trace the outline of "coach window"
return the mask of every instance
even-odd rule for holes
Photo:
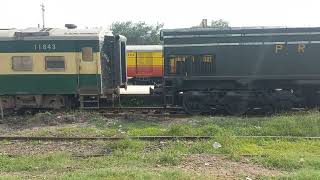
[[[46,70],[56,70],[61,71],[65,70],[65,58],[62,56],[46,56],[45,59],[45,66]]]
[[[192,62],[192,66],[191,64],[192,70],[192,74],[195,75],[210,75],[214,73],[215,73],[215,60],[214,55],[196,55],[194,60]]]
[[[170,74],[194,76],[199,75],[206,75],[215,73],[215,56],[213,55],[184,55],[172,56],[173,55],[169,56],[169,63],[167,68],[168,68],[167,72]]]
[[[16,71],[32,71],[33,63],[32,58],[29,56],[13,56],[12,59],[12,69]]]
[[[172,74],[182,75],[186,73],[186,65],[185,63],[188,58],[189,60],[191,56],[187,56],[181,55],[177,56],[173,55],[170,55],[169,58],[169,73]]]
[[[93,49],[90,47],[85,47],[83,48],[82,49],[82,60],[85,61],[93,61]]]

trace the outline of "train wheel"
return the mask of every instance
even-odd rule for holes
[[[281,100],[277,102],[275,106],[276,112],[281,112],[279,113],[289,111],[294,107],[293,102],[288,99],[286,100]]]
[[[274,107],[276,112],[279,113],[280,113],[284,112],[289,111],[295,106],[295,101],[296,103],[297,99],[294,95],[290,90],[283,90],[281,91],[276,91],[273,96],[274,97],[273,104]]]
[[[227,113],[229,113],[231,115],[239,116],[245,114],[248,110],[248,105],[246,101],[241,101],[241,100],[239,101],[235,101],[231,102],[226,105],[226,109]]]
[[[266,105],[268,104],[264,105],[261,107],[262,111],[263,114],[269,116],[267,115],[272,115],[274,113],[274,109],[272,105]]]
[[[205,101],[200,97],[194,96],[185,96],[183,99],[183,107],[186,112],[186,113],[194,115],[199,115],[203,113],[208,113],[210,110],[210,108],[207,104],[206,106],[203,102]]]

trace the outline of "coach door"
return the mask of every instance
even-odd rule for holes
[[[101,89],[100,84],[100,78],[101,72],[98,67],[100,66],[100,62],[99,60],[98,53],[94,52],[92,47],[82,47],[81,52],[79,55],[79,67],[78,65],[79,71],[78,82],[79,92],[80,94],[93,95],[100,94]]]

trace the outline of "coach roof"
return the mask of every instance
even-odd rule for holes
[[[195,28],[173,29],[163,29],[161,32],[161,38],[170,38],[181,37],[179,38],[188,37],[195,37],[226,36],[224,35],[231,36],[245,36],[249,35],[250,36],[254,35],[257,36],[261,34],[268,35],[268,36],[279,35],[300,35],[315,34],[319,34],[320,32],[320,27],[298,27],[296,28],[278,27],[233,27],[231,28],[220,29],[214,28]]]
[[[112,33],[103,29],[99,28],[93,29],[69,29],[47,28],[42,29],[34,28],[28,28],[26,29],[21,30],[15,29],[0,29],[0,40],[4,41],[13,40],[98,40],[104,36],[107,35],[112,35]]]
[[[142,52],[147,52],[162,51],[162,47],[163,49],[162,45],[129,45],[126,47],[127,51],[131,52],[129,51]]]

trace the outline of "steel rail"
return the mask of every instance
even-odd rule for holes
[[[162,140],[187,140],[191,141],[200,140],[204,140],[215,139],[215,136],[135,136],[113,137],[64,137],[44,136],[0,136],[0,140],[19,141],[96,141],[100,140],[105,141],[116,141],[128,139],[135,140],[153,141]],[[234,136],[234,138],[247,139],[289,139],[320,140],[320,137],[310,137],[288,136]]]
[[[135,118],[133,117],[145,116],[157,118],[184,118],[191,117],[191,115],[187,114],[173,114],[167,113],[169,114],[163,113],[154,113],[156,114],[148,113],[105,113],[107,114],[103,114],[103,116],[108,118],[119,117],[129,118],[131,117]]]
[[[109,109],[111,110],[116,109],[114,110],[118,109],[127,110],[127,109],[132,110],[137,110],[141,109],[146,110],[183,110],[183,108],[181,107],[168,107],[150,106],[142,107],[144,106],[140,107],[129,107],[123,106],[121,107],[100,107],[100,109],[104,109],[109,110]]]
[[[183,108],[181,107],[170,107],[154,106],[149,106],[131,107],[122,106],[120,107],[99,107],[95,108],[97,107],[91,108],[92,107],[83,108],[83,110],[111,110],[109,111],[116,110],[128,110],[126,111],[131,110],[160,110],[164,111],[173,110],[183,110]]]
[[[88,111],[97,112],[101,114],[106,117],[116,117],[145,116],[153,117],[176,118],[183,118],[192,116],[188,114],[183,111],[183,108],[179,107],[100,107],[98,108],[84,108],[80,110],[84,111]],[[3,115],[1,109],[1,103],[0,106],[0,121],[1,119],[1,115]],[[51,111],[55,112],[55,110],[49,110],[47,111]],[[59,112],[59,110],[56,111]]]
[[[97,109],[100,113],[104,113],[103,115],[106,117],[117,117],[140,116],[159,117],[166,117],[181,118],[190,117],[190,115],[185,113],[181,107],[102,107],[98,109]]]
[[[35,140],[44,141],[80,141],[87,140],[96,141],[100,140],[107,141],[115,141],[127,139],[138,140],[152,141],[157,140],[192,140],[205,139],[209,139],[213,137],[211,136],[141,136],[113,137],[63,137],[43,136],[0,136],[0,140],[14,140],[31,141]]]

